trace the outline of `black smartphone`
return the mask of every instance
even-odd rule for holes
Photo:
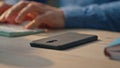
[[[72,32],[68,32],[54,36],[42,39],[36,40],[31,42],[30,44],[32,47],[45,48],[51,49],[62,50],[68,49],[79,45],[94,41],[98,39],[98,36],[95,35],[83,34]]]

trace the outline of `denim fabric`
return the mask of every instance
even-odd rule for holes
[[[120,31],[120,0],[61,0],[62,5],[61,9],[62,8],[65,14],[66,20],[66,28],[84,28],[99,29],[107,30],[116,31]]]

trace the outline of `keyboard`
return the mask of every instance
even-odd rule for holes
[[[44,30],[42,29],[25,29],[23,25],[19,25],[9,24],[0,24],[0,36],[9,36],[10,37],[21,36],[33,34],[44,32]]]

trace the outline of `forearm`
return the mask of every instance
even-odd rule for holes
[[[113,2],[115,3],[111,3],[99,5],[95,4],[97,5],[92,5],[85,7],[75,6],[69,7],[71,6],[62,8],[64,12],[66,19],[66,27],[69,28],[91,28],[100,29],[109,30],[116,31],[120,31],[120,26],[119,28],[120,24],[119,22],[120,20],[120,14],[119,16],[120,12],[120,2]]]

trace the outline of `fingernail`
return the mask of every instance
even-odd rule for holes
[[[25,26],[25,29],[32,29],[28,26]]]
[[[0,17],[0,20],[2,20],[2,17]]]
[[[3,20],[4,19],[0,18],[0,22],[3,22]]]

